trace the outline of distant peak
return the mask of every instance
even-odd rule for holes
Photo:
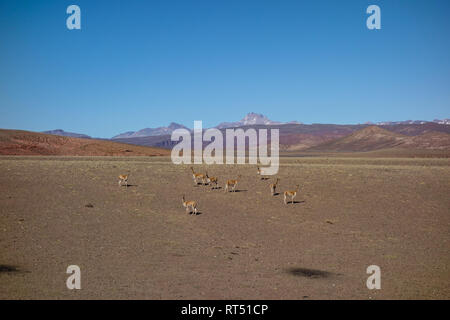
[[[57,135],[70,137],[87,138],[92,138],[89,136],[84,134],[69,132],[67,132],[62,129],[54,129],[56,130],[43,131],[42,133],[54,135]]]
[[[268,119],[265,115],[252,112],[248,113],[242,120],[249,119],[258,119],[256,118],[264,119]]]
[[[173,129],[184,128],[186,127],[182,125],[174,122],[171,122],[168,127],[168,128]]]
[[[271,120],[266,116],[262,114],[253,112],[250,112],[243,117],[240,121],[234,122],[223,122],[219,124],[216,128],[227,128],[244,126],[257,125],[281,125],[286,123]]]
[[[366,132],[388,132],[387,130],[379,127],[379,126],[372,124],[367,127],[362,129],[361,132],[363,131]]]
[[[245,116],[248,117],[256,116],[261,117],[265,117],[264,115],[260,113],[250,112]]]
[[[171,122],[168,127],[146,128],[140,130],[135,132],[133,131],[122,133],[111,138],[114,139],[135,138],[141,137],[156,136],[166,135],[170,135],[174,130],[182,128],[187,129],[186,127],[180,124],[173,122]]]

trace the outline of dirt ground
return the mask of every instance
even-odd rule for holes
[[[208,174],[218,176],[221,189],[212,190],[207,186],[194,186],[189,165],[172,165],[169,158],[69,157],[0,157],[0,299],[320,299],[450,299],[450,159],[374,158],[338,158],[334,157],[282,158],[278,176],[281,180],[279,191],[291,189],[299,182],[301,188],[294,204],[285,205],[281,194],[271,197],[269,185],[274,179],[262,180],[256,175],[256,167],[249,165],[208,166]],[[68,265],[78,265],[81,269],[81,290],[69,290],[66,286]],[[368,265],[378,265],[381,269],[381,290],[369,290],[366,286]],[[198,200],[200,215],[186,214],[181,202],[182,193],[189,200]],[[223,187],[224,179],[235,179],[239,173],[243,175],[235,193],[225,193]],[[130,173],[129,187],[118,187],[117,175]],[[203,171],[206,166],[195,166],[196,171]]]

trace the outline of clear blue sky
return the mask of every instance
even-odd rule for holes
[[[97,137],[110,137],[121,132],[165,125],[172,121],[192,127],[194,120],[203,120],[205,128],[223,121],[235,121],[252,111],[262,113],[274,120],[283,121],[297,120],[306,123],[362,123],[368,121],[450,118],[450,0],[330,1],[279,1],[249,0],[165,1],[65,0],[44,1],[0,0],[0,127],[38,131],[60,128]],[[81,7],[82,29],[70,31],[66,27],[66,7],[75,3]],[[371,4],[380,5],[382,29],[373,31],[366,29],[366,8]]]

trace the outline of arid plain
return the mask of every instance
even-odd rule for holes
[[[269,184],[275,179],[262,180],[257,175],[256,167],[251,165],[208,166],[208,173],[219,177],[220,190],[212,190],[207,186],[194,186],[189,165],[173,165],[168,157],[75,157],[5,156],[0,158],[0,299],[78,299],[83,298],[116,299],[120,298],[171,299],[407,299],[415,298],[450,299],[450,216],[450,158],[417,159],[413,158],[307,157],[281,158],[279,192],[291,189],[298,183],[302,186],[294,204],[284,205],[282,194],[270,196]],[[81,268],[81,290],[68,290],[66,286],[66,268],[73,263]],[[366,286],[366,267],[374,264],[381,267],[381,290],[368,290]],[[181,201],[182,193],[188,200],[198,200],[200,214],[195,216],[186,213]],[[234,179],[239,174],[243,175],[235,193],[224,193],[224,179]],[[117,175],[130,173],[129,187],[118,187]],[[205,166],[196,166],[195,171],[204,171]]]

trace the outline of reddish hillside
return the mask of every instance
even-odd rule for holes
[[[342,132],[332,133],[325,132],[320,134],[301,134],[303,133],[295,134],[285,134],[287,135],[280,134],[280,150],[287,151],[298,151],[307,149],[311,147],[325,143],[345,136],[349,133],[346,134]]]
[[[77,138],[45,134],[26,131],[0,129],[0,155],[46,155],[89,156],[156,156],[169,155],[171,151],[159,148],[138,146],[102,140]]]
[[[411,144],[413,146],[417,148],[424,149],[431,149],[450,150],[450,134],[445,133],[441,132],[426,132],[426,133],[410,138],[411,142],[408,141],[407,144]]]
[[[450,134],[450,125],[446,125],[430,122],[423,124],[406,124],[390,125],[386,125],[380,126],[384,129],[397,133],[409,136],[415,136],[423,134],[431,131],[436,132],[441,132],[445,133]]]
[[[415,136],[408,136],[390,131],[376,126],[371,126],[348,135],[348,136],[324,143],[309,149],[311,151],[370,151],[377,150],[400,147],[400,148],[421,149],[438,149],[445,150],[450,149],[450,134],[439,132],[428,132]]]

